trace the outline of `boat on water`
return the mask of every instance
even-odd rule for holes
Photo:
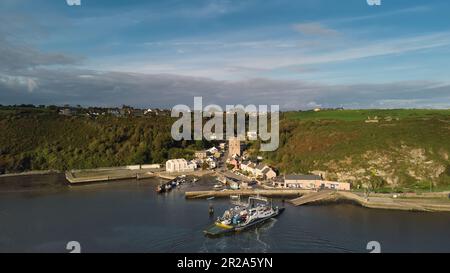
[[[213,236],[217,236],[228,233],[241,231],[264,222],[281,214],[285,209],[273,205],[272,201],[264,197],[255,196],[251,196],[246,203],[240,201],[240,197],[236,200],[232,201],[233,207],[225,211],[223,215],[216,220],[214,224],[207,228],[204,232],[206,235]]]
[[[168,192],[190,181],[192,181],[186,178],[186,175],[181,175],[171,180],[166,183],[158,185],[155,190],[157,191],[155,192],[161,193]],[[193,178],[192,182],[196,182],[198,179]]]
[[[158,185],[156,188],[156,192],[159,193],[161,193],[165,192],[165,186],[163,185]]]

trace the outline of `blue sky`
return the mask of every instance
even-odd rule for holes
[[[401,107],[450,108],[450,85],[448,77],[450,69],[450,2],[443,0],[382,0],[382,6],[368,6],[365,0],[183,0],[146,1],[142,0],[81,0],[82,6],[68,6],[65,0],[2,0],[0,7],[0,104],[16,103],[73,104],[109,106],[127,104],[138,106],[170,107],[177,103],[192,103],[194,96],[203,96],[206,102],[216,103],[279,104],[284,109],[343,106],[349,108],[394,108]]]

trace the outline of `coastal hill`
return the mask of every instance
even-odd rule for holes
[[[355,189],[365,184],[375,189],[390,189],[429,190],[450,189],[450,110],[429,110],[409,109],[407,110],[335,110],[296,112],[288,112],[283,114],[280,126],[280,147],[275,153],[265,153],[264,158],[274,166],[287,173],[308,173],[312,172],[324,174],[326,179],[351,182]]]
[[[250,144],[248,149],[254,156],[262,155],[265,161],[278,169],[282,173],[322,173],[327,179],[351,182],[355,189],[365,184],[379,190],[386,189],[435,190],[448,190],[450,186],[450,110],[323,110],[319,111],[282,112],[280,128],[280,146],[277,151],[268,153],[257,153],[258,143]],[[199,141],[172,141],[170,130],[173,121],[168,112],[146,114],[117,116],[115,112],[91,115],[86,109],[73,115],[63,112],[54,107],[8,107],[2,106],[0,113],[0,173],[8,173],[32,170],[61,170],[116,166],[147,163],[163,163],[167,158],[185,157],[190,158],[195,150],[207,147],[212,144]]]
[[[194,150],[203,148],[203,143],[176,142],[172,140],[170,131],[173,121],[168,112],[163,112],[157,114],[135,116],[129,113],[119,116],[108,114],[101,114],[101,110],[89,110],[85,109],[68,114],[53,107],[0,107],[0,173],[8,173],[32,170],[57,170],[82,169],[150,163],[163,163],[167,158],[188,156],[192,155]]]

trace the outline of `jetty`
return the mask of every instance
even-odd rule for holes
[[[239,190],[209,191],[191,191],[185,192],[186,199],[204,199],[212,197],[229,197],[235,195],[247,196],[254,195],[259,195],[269,197],[288,197],[292,198],[288,202],[294,206],[301,206],[311,204],[330,203],[351,202],[366,208],[379,209],[401,210],[410,211],[433,212],[450,212],[450,201],[445,193],[440,196],[410,196],[406,194],[401,197],[395,198],[391,195],[387,194],[374,194],[369,197],[365,197],[360,193],[348,191],[324,190],[319,191],[296,189],[243,189]]]
[[[335,192],[333,191],[327,191],[322,191],[309,193],[297,198],[290,200],[289,202],[295,206],[298,206],[310,203],[312,203],[328,199],[333,196]]]
[[[132,179],[144,179],[153,177],[158,175],[159,172],[164,171],[161,169],[159,164],[153,164],[151,165],[137,165],[117,167],[103,168],[92,169],[76,170],[67,171],[65,174],[66,179],[72,184],[87,183],[109,181],[115,180]]]
[[[127,179],[146,179],[156,177],[166,180],[173,180],[179,176],[186,175],[190,175],[200,177],[206,175],[213,175],[214,171],[202,170],[187,172],[180,172],[178,173],[168,172],[158,164],[152,164],[150,165],[136,165],[119,167],[103,168],[92,169],[76,170],[67,171],[65,174],[67,180],[72,184],[77,184],[99,182],[103,182]]]
[[[228,197],[234,195],[248,196],[253,195],[259,195],[269,197],[292,197],[290,198],[301,196],[312,191],[308,190],[296,189],[241,189],[239,190],[232,190],[212,191],[214,190],[208,191],[189,191],[185,192],[185,197],[188,199],[195,199],[213,197]]]
[[[386,195],[377,195],[370,197],[363,197],[353,192],[345,191],[337,191],[326,190],[322,191],[307,194],[289,201],[292,205],[296,206],[324,202],[328,202],[351,201],[362,206],[367,208],[378,209],[405,210],[408,211],[437,212],[444,212],[442,211],[450,212],[450,201],[442,198],[396,198]]]

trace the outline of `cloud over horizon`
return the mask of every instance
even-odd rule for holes
[[[325,11],[312,15],[294,12],[325,5],[320,0],[311,7],[283,0],[287,8],[269,1],[258,6],[252,1],[239,4],[231,0],[202,0],[195,4],[177,1],[171,6],[158,1],[153,2],[137,1],[127,6],[117,5],[105,6],[89,3],[76,10],[42,0],[38,6],[28,9],[22,1],[0,4],[0,15],[8,16],[0,28],[0,104],[64,104],[92,106],[119,106],[123,104],[145,107],[160,107],[169,108],[177,104],[193,104],[193,96],[203,96],[205,103],[223,104],[279,104],[282,110],[309,109],[316,107],[375,108],[450,108],[450,82],[447,77],[450,66],[450,33],[446,26],[432,20],[440,9],[431,7],[403,7],[375,13],[365,7],[358,13],[347,14],[340,18],[333,18]],[[396,21],[413,14],[417,17],[430,18],[429,26],[412,28]],[[267,14],[268,9],[286,15],[281,19],[274,14]],[[36,17],[34,10],[40,11],[48,21]],[[384,26],[395,26],[395,32],[386,31]],[[353,21],[364,22],[362,27]],[[380,17],[384,18],[383,22],[375,20]]]

